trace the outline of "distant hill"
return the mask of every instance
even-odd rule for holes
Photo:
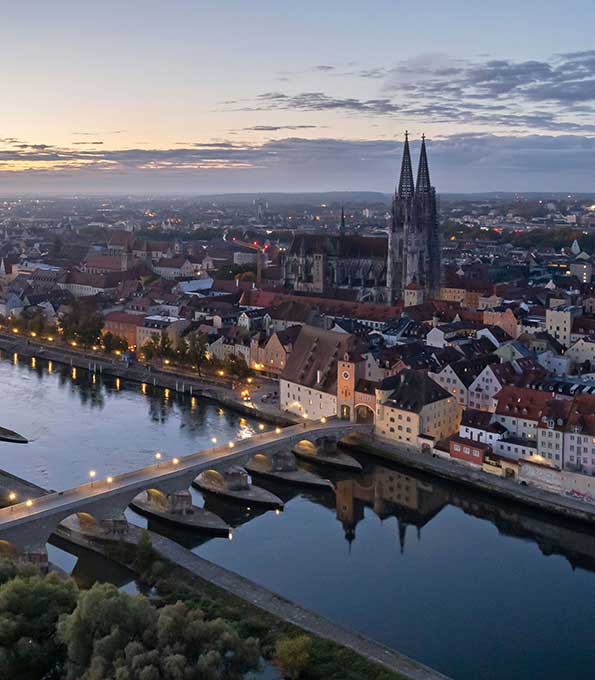
[[[266,201],[276,205],[291,205],[302,204],[307,206],[338,203],[364,203],[369,204],[390,202],[390,195],[379,192],[361,191],[334,191],[330,192],[303,192],[291,193],[287,192],[237,193],[211,194],[196,196],[201,200],[211,200],[215,202],[219,201],[227,203],[250,204],[256,201]]]
[[[250,204],[256,201],[267,201],[272,205],[298,205],[311,206],[323,204],[383,204],[390,205],[392,195],[387,193],[367,191],[332,191],[328,192],[298,192],[294,193],[286,192],[238,193],[228,193],[197,196],[197,199],[219,202],[242,204]],[[557,200],[566,199],[569,195],[578,200],[587,199],[595,199],[595,194],[563,192],[494,192],[464,193],[438,193],[441,199],[448,201],[512,200],[521,197],[531,200]]]

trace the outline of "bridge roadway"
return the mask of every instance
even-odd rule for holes
[[[292,446],[305,439],[318,446],[332,445],[348,433],[368,431],[369,426],[335,419],[325,421],[308,421],[292,426],[263,433],[178,458],[163,459],[155,464],[134,471],[95,480],[67,490],[52,493],[16,504],[0,510],[0,544],[11,546],[19,552],[41,559],[46,552],[46,543],[60,522],[72,514],[90,515],[92,519],[102,525],[107,534],[125,531],[126,523],[124,512],[135,496],[142,491],[155,489],[167,495],[187,490],[193,480],[202,470],[222,468],[234,463],[243,464],[257,453],[272,453]]]

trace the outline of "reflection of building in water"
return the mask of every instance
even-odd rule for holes
[[[342,522],[347,540],[351,543],[355,537],[355,527],[364,516],[364,506],[369,506],[382,519],[394,515],[398,523],[400,544],[403,552],[407,525],[413,525],[420,529],[436,515],[447,502],[447,495],[441,488],[437,489],[430,483],[398,471],[380,466],[374,466],[371,472],[354,479],[336,482],[336,508],[337,518]]]
[[[556,554],[564,556],[574,568],[578,567],[595,572],[595,543],[593,532],[574,523],[548,521],[547,517],[525,510],[519,511],[514,508],[490,502],[480,496],[453,488],[449,498],[449,503],[460,508],[467,514],[491,521],[498,529],[501,534],[529,540],[537,544],[544,555]]]

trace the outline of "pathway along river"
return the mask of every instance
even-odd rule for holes
[[[356,477],[336,476],[337,496],[262,483],[288,501],[281,515],[250,511],[207,499],[206,504],[236,527],[232,540],[202,537],[165,526],[160,530],[193,548],[197,553],[316,611],[450,675],[461,679],[556,678],[592,677],[595,665],[595,534],[577,525],[561,522],[380,461],[362,457],[366,472]],[[157,449],[168,455],[183,455],[208,446],[212,436],[223,441],[255,432],[258,424],[226,409],[151,389],[144,395],[139,385],[116,385],[114,379],[93,382],[90,374],[41,360],[22,362],[5,354],[0,361],[0,423],[32,439],[26,446],[0,444],[0,467],[49,488],[62,489],[85,481],[91,468],[100,476],[122,472],[151,462]],[[87,558],[79,561],[52,547],[49,557],[85,582],[99,577],[124,583],[131,578],[108,562]],[[197,505],[204,503],[199,493],[193,491]],[[140,525],[146,520],[129,513]]]

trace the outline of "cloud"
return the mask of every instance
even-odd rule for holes
[[[391,69],[385,83],[385,90],[391,94],[392,101],[403,106],[406,112],[413,113],[427,107],[431,120],[447,115],[456,120],[484,125],[525,128],[531,130],[574,131],[592,132],[595,127],[595,50],[553,56],[548,60],[534,60],[520,61],[487,59],[483,61],[455,60],[443,55],[424,55],[401,63]]]
[[[304,124],[302,125],[258,125],[250,127],[241,128],[240,131],[255,132],[275,132],[277,131],[288,130],[315,129],[322,126]]]
[[[30,144],[25,148],[12,147],[0,150],[0,174],[4,194],[9,189],[27,191],[82,191],[148,192],[290,191],[363,190],[391,191],[396,183],[402,148],[401,142],[386,139],[364,140],[347,140],[331,138],[311,139],[290,137],[259,143],[199,143],[182,148],[162,149],[117,149],[55,148],[42,144]],[[429,141],[429,154],[432,179],[439,192],[460,192],[502,190],[515,191],[592,191],[591,179],[595,174],[595,136],[563,135],[496,136],[492,134],[462,133]],[[418,142],[413,142],[412,149],[415,158],[419,152]]]
[[[375,115],[385,115],[395,113],[400,109],[395,105],[388,98],[372,99],[361,99],[355,98],[333,97],[321,92],[306,92],[295,95],[289,95],[279,92],[269,92],[258,95],[253,106],[243,110],[280,110],[319,111],[344,111]]]
[[[371,117],[399,113],[401,118],[408,117],[429,122],[459,122],[492,130],[517,128],[524,131],[591,132],[595,129],[595,49],[553,55],[545,60],[526,60],[496,59],[486,56],[469,59],[456,59],[443,54],[421,54],[390,67],[380,66],[346,69],[338,65],[329,65],[322,69],[334,77],[345,77],[382,82],[381,97],[376,99],[345,98],[319,91],[294,94],[271,92],[256,96],[252,110],[282,109],[304,111],[343,110]]]

